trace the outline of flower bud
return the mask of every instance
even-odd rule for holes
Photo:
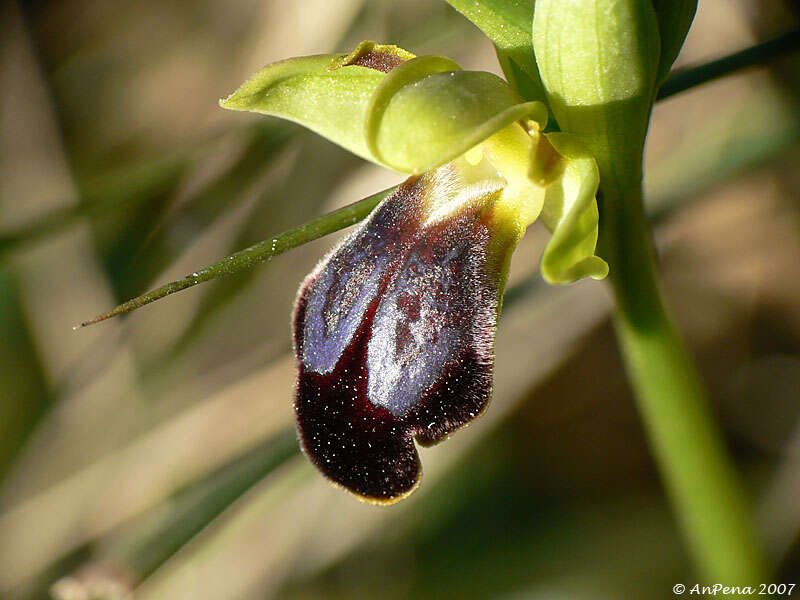
[[[540,74],[548,95],[549,104],[562,131],[573,133],[597,160],[604,185],[626,185],[641,180],[641,157],[658,74],[660,55],[659,30],[655,12],[650,0],[536,0],[533,25],[533,43]]]

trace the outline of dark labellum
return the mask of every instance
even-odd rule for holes
[[[414,439],[424,445],[434,444],[475,418],[485,407],[490,396],[499,275],[486,265],[490,234],[485,212],[479,207],[467,207],[430,224],[422,222],[425,209],[426,177],[409,179],[377,207],[370,217],[317,266],[300,288],[294,315],[294,344],[299,366],[295,408],[301,444],[308,457],[329,479],[368,500],[388,503],[409,494],[419,483],[421,467]]]

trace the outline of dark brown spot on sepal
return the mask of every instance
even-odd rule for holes
[[[360,44],[354,51],[347,56],[343,58],[337,66],[360,66],[380,71],[387,73],[404,62],[415,57],[413,54],[399,47],[392,45],[377,44],[377,43],[366,41]]]
[[[374,69],[387,73],[397,66],[403,63],[406,59],[388,52],[379,52],[374,50],[366,52],[356,58],[347,65],[356,65]]]
[[[484,410],[490,398],[499,275],[488,271],[487,250],[490,233],[480,210],[471,207],[428,226],[420,222],[420,203],[424,193],[423,181],[411,180],[377,207],[373,215],[318,266],[299,290],[294,319],[294,343],[299,368],[295,409],[301,445],[312,462],[331,480],[370,502],[391,503],[414,491],[421,477],[421,467],[414,441],[431,446],[473,419]]]

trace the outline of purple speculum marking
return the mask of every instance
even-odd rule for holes
[[[422,471],[413,439],[424,445],[433,444],[479,415],[490,397],[494,330],[496,323],[498,275],[487,271],[487,251],[490,235],[484,214],[477,208],[468,208],[432,224],[422,224],[425,177],[409,179],[375,209],[370,217],[321,262],[300,288],[295,311],[294,338],[299,370],[295,408],[300,439],[307,456],[333,481],[367,499],[385,503],[413,491]]]

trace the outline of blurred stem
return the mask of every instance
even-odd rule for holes
[[[129,569],[141,580],[153,573],[246,492],[285,463],[299,452],[299,448],[294,427],[289,427],[259,444],[252,449],[178,493],[168,504],[164,515],[164,507],[151,511],[150,520],[136,523],[129,535],[116,540],[106,551],[107,558],[119,561]]]
[[[605,257],[611,265],[610,279],[616,300],[615,326],[620,348],[657,464],[685,535],[700,576],[708,583],[723,582],[727,585],[749,585],[764,581],[764,564],[744,491],[728,454],[694,361],[671,320],[659,290],[652,237],[643,208],[641,182],[625,186],[608,186],[603,189]]]
[[[696,67],[674,72],[665,82],[658,91],[657,100],[662,100],[691,88],[754,65],[763,64],[780,57],[800,50],[800,31],[795,30],[779,36],[773,39]]]
[[[161,193],[166,193],[176,185],[187,168],[190,160],[181,156],[166,156],[156,160],[136,162],[105,175],[88,184],[81,186],[81,196],[77,203],[65,202],[63,206],[31,222],[0,233],[0,258],[4,253],[18,249],[21,245],[55,235],[86,218],[97,218],[113,212],[128,209]]]

